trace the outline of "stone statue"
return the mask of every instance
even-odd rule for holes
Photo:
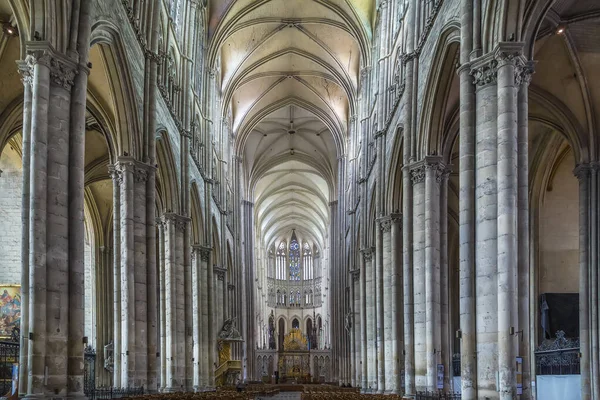
[[[352,327],[352,312],[351,310],[346,314],[345,319],[345,329],[349,335]]]
[[[269,349],[274,349],[276,348],[275,339],[275,335],[274,316],[273,311],[271,311],[271,315],[269,318],[268,334],[269,342]]]
[[[234,325],[234,318],[230,318],[225,320],[221,329],[218,335],[218,339],[229,340],[242,340],[241,335]]]
[[[108,343],[108,344],[104,346],[104,369],[112,373],[113,372],[114,364],[114,360],[113,356],[114,350],[114,346],[112,340]]]

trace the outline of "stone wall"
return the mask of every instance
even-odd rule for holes
[[[540,284],[539,293],[579,293],[579,187],[578,180],[572,173],[575,163],[571,152],[561,160],[550,184],[552,191],[545,191],[542,207],[540,211],[540,224],[539,233],[540,253],[539,274]]]
[[[2,171],[0,177],[0,284],[18,284],[21,280],[21,217],[22,171],[20,154],[9,145],[8,143],[0,156],[0,170]]]

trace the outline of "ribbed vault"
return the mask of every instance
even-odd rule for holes
[[[295,229],[323,246],[327,241],[330,217],[328,203],[336,198],[337,158],[344,154],[349,120],[356,112],[356,97],[360,68],[368,63],[369,51],[365,44],[370,41],[375,0],[238,0],[234,1],[212,1],[209,31],[211,44],[209,58],[211,65],[220,65],[221,115],[229,116],[236,145],[236,154],[242,158],[247,182],[247,196],[255,202],[256,224],[261,243],[266,248],[285,232]]]

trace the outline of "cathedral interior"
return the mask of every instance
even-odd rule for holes
[[[600,400],[600,1],[591,0],[0,0],[0,397],[37,399],[98,399],[107,390],[135,398],[134,393],[213,392],[236,385],[336,387],[357,397],[421,399],[479,399]]]

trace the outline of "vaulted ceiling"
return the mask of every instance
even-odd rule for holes
[[[361,65],[368,63],[368,43],[371,37],[375,0],[251,0],[219,1],[210,2],[210,20],[211,60],[220,64],[222,99],[222,114],[230,114],[237,155],[242,157],[248,181],[248,196],[255,201],[256,223],[266,247],[294,228],[321,245],[325,245],[329,223],[329,202],[336,198],[337,158],[345,153],[348,120],[355,112],[357,87]]]

